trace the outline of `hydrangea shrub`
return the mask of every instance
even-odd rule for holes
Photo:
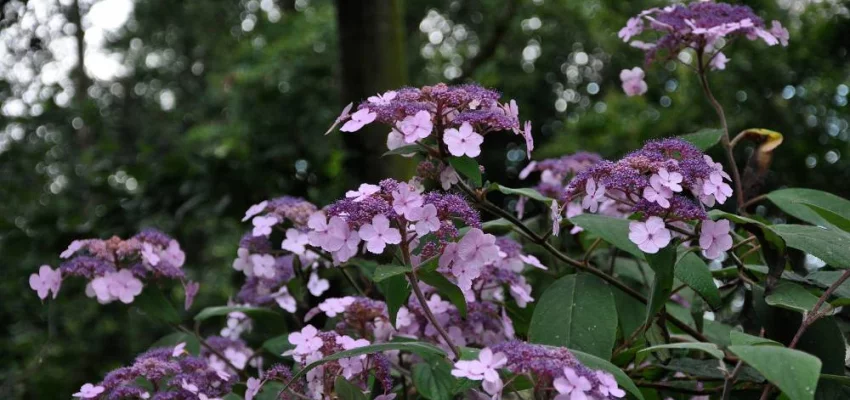
[[[87,239],[71,242],[56,269],[46,264],[30,277],[29,286],[41,300],[55,301],[65,280],[84,280],[85,295],[103,304],[117,302],[136,308],[176,331],[126,365],[83,385],[73,397],[84,399],[403,399],[498,398],[576,400],[682,398],[788,398],[793,400],[847,398],[842,331],[834,316],[847,301],[844,283],[850,275],[850,201],[810,189],[784,189],[747,199],[735,160],[736,145],[755,139],[761,151],[773,151],[781,140],[779,133],[751,128],[733,137],[707,77],[724,69],[735,39],[760,40],[769,46],[788,45],[789,33],[775,20],[768,26],[751,8],[710,1],[648,9],[626,22],[618,37],[646,53],[646,67],[659,60],[688,60],[717,115],[720,128],[659,138],[613,162],[588,151],[533,162],[533,128],[521,120],[517,103],[494,90],[471,84],[398,88],[347,106],[330,129],[353,135],[369,124],[387,129],[387,156],[417,157],[417,174],[406,181],[365,182],[325,206],[287,195],[262,201],[245,212],[245,231],[231,265],[243,282],[226,305],[199,310],[190,329],[166,292],[182,285],[186,312],[201,287],[187,278],[187,260],[178,242],[159,231],[148,229],[130,238]],[[525,146],[529,162],[519,175],[531,187],[511,188],[489,181],[477,160],[489,135],[512,135]],[[652,89],[641,66],[620,73],[624,92],[637,97]],[[768,200],[788,215],[769,221],[750,211]],[[269,319],[279,330],[273,337],[253,328]],[[725,166],[704,153],[714,146],[726,155]],[[801,267],[798,254],[820,262],[813,271]],[[809,224],[783,224],[785,217]],[[498,206],[506,196],[512,208]]]

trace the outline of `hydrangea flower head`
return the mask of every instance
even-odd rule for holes
[[[742,37],[752,40],[762,39],[769,47],[780,43],[785,47],[788,42],[788,31],[777,21],[772,21],[771,28],[767,28],[764,21],[747,6],[729,4],[711,1],[696,1],[686,5],[681,4],[649,9],[628,20],[627,24],[617,34],[624,42],[630,42],[632,46],[645,51],[647,63],[656,60],[676,57],[681,50],[693,47],[699,53],[723,54],[715,50],[718,41],[722,39],[729,41],[737,37]],[[632,39],[647,30],[656,31],[660,36],[653,44]]]

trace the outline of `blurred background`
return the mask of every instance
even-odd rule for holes
[[[0,9],[0,279],[0,398],[65,399],[85,382],[99,381],[105,372],[127,363],[168,330],[116,304],[101,306],[83,296],[83,288],[66,284],[58,300],[43,305],[27,285],[28,276],[43,264],[58,265],[58,255],[74,238],[129,236],[142,227],[154,226],[178,238],[186,252],[188,276],[201,282],[201,294],[195,307],[225,303],[239,281],[230,268],[244,226],[239,222],[246,208],[260,200],[285,194],[302,196],[322,206],[358,183],[411,172],[415,165],[377,156],[385,150],[385,131],[322,135],[345,104],[397,86],[476,81],[517,100],[522,118],[532,120],[537,147],[534,158],[552,157],[584,149],[615,158],[651,139],[719,126],[690,69],[675,61],[645,66],[650,91],[643,97],[627,99],[620,88],[619,70],[643,64],[643,54],[621,42],[615,34],[632,14],[666,2],[650,0],[466,0],[240,0],[191,1],[159,0],[1,0]],[[791,42],[788,48],[766,47],[760,42],[737,42],[728,52],[728,70],[711,74],[713,88],[728,112],[732,132],[755,126],[785,134],[762,190],[791,186],[818,188],[850,198],[848,151],[850,75],[850,2],[837,0],[761,0],[745,2],[767,20],[777,19],[790,28]],[[518,187],[517,173],[528,161],[519,138],[504,133],[487,141],[483,163],[490,179]],[[744,147],[738,151],[742,164],[753,149]]]

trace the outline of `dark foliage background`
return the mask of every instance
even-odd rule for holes
[[[142,227],[155,226],[175,236],[186,250],[189,275],[203,284],[196,307],[223,303],[235,293],[231,263],[243,228],[239,221],[247,206],[269,197],[290,193],[323,204],[364,179],[405,174],[415,166],[374,158],[382,152],[385,132],[322,136],[345,103],[397,86],[473,80],[498,89],[518,101],[523,118],[534,122],[539,159],[584,149],[616,158],[650,138],[684,133],[718,125],[691,71],[674,62],[647,67],[650,90],[643,98],[626,98],[619,87],[619,70],[643,63],[642,54],[619,41],[615,34],[630,15],[663,2],[599,0],[579,1],[508,0],[504,1],[379,0],[342,8],[328,0],[196,1],[135,0],[128,21],[104,33],[99,52],[116,55],[121,74],[103,80],[94,72],[99,60],[86,55],[86,69],[73,59],[78,44],[91,53],[92,11],[108,0],[2,1],[0,59],[0,321],[0,398],[65,398],[84,382],[98,380],[105,372],[129,361],[167,331],[120,305],[100,306],[82,295],[83,288],[65,284],[58,300],[42,305],[27,285],[27,277],[42,264],[57,264],[59,254],[73,238],[130,235]],[[728,112],[732,132],[756,126],[785,134],[763,190],[786,186],[811,187],[850,197],[848,151],[850,18],[848,2],[745,1],[764,16],[790,27],[792,41],[788,49],[736,42],[726,71],[712,75],[712,85]],[[512,134],[488,142],[484,162],[490,179],[516,187],[516,172],[526,164],[524,149]],[[51,62],[74,63],[59,79],[45,79]],[[53,46],[65,41],[73,54],[60,54]]]

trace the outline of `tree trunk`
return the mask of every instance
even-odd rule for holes
[[[357,103],[374,94],[407,85],[407,69],[401,0],[374,0],[364,1],[336,0],[341,69],[342,90],[341,97],[344,104],[351,102]],[[386,137],[389,131],[386,127],[368,126],[357,133],[343,133],[347,156],[345,164],[351,176],[365,182],[374,183],[385,177],[408,178],[415,168],[411,160],[398,157],[380,157],[386,150]]]

